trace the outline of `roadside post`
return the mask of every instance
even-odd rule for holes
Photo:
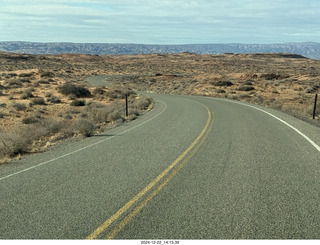
[[[126,117],[128,117],[128,94],[125,95],[126,111]]]
[[[318,94],[318,89],[316,90],[315,99],[314,108],[313,115],[313,119],[315,119],[316,111],[317,102]]]

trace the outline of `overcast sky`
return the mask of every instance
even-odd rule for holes
[[[14,0],[0,0],[0,41],[68,42],[113,43],[166,44],[236,43],[264,43],[303,42],[307,41],[320,42],[320,0],[148,0]]]

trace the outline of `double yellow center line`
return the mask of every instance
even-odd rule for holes
[[[198,150],[208,136],[211,130],[213,123],[212,114],[209,108],[202,104],[207,110],[208,114],[208,119],[203,129],[199,135],[194,141],[173,163],[152,181],[142,190],[121,208],[101,225],[93,232],[86,239],[96,239],[99,235],[107,230],[113,222],[120,218],[125,212],[135,204],[151,189],[157,184],[160,183],[155,190],[151,193],[143,200],[123,219],[119,223],[113,230],[109,232],[105,239],[111,239],[129,223],[143,208],[147,203],[163,189],[179,171],[191,158]],[[174,171],[171,172],[168,177],[161,181],[175,166],[177,166]]]

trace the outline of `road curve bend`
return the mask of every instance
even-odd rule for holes
[[[147,94],[155,99],[155,108],[141,118],[82,141],[53,149],[45,153],[26,157],[17,163],[0,166],[0,239],[275,239],[320,239],[320,197],[319,193],[320,179],[320,153],[317,148],[320,144],[320,129],[283,113],[266,108],[233,101],[201,97]]]

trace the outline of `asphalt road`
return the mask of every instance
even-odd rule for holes
[[[108,131],[103,134],[50,150],[46,153],[30,156],[14,164],[0,166],[0,239],[101,239],[105,238],[122,239],[320,239],[320,129],[283,113],[264,108],[236,102],[209,98],[150,94],[156,101],[154,109],[139,119]]]

